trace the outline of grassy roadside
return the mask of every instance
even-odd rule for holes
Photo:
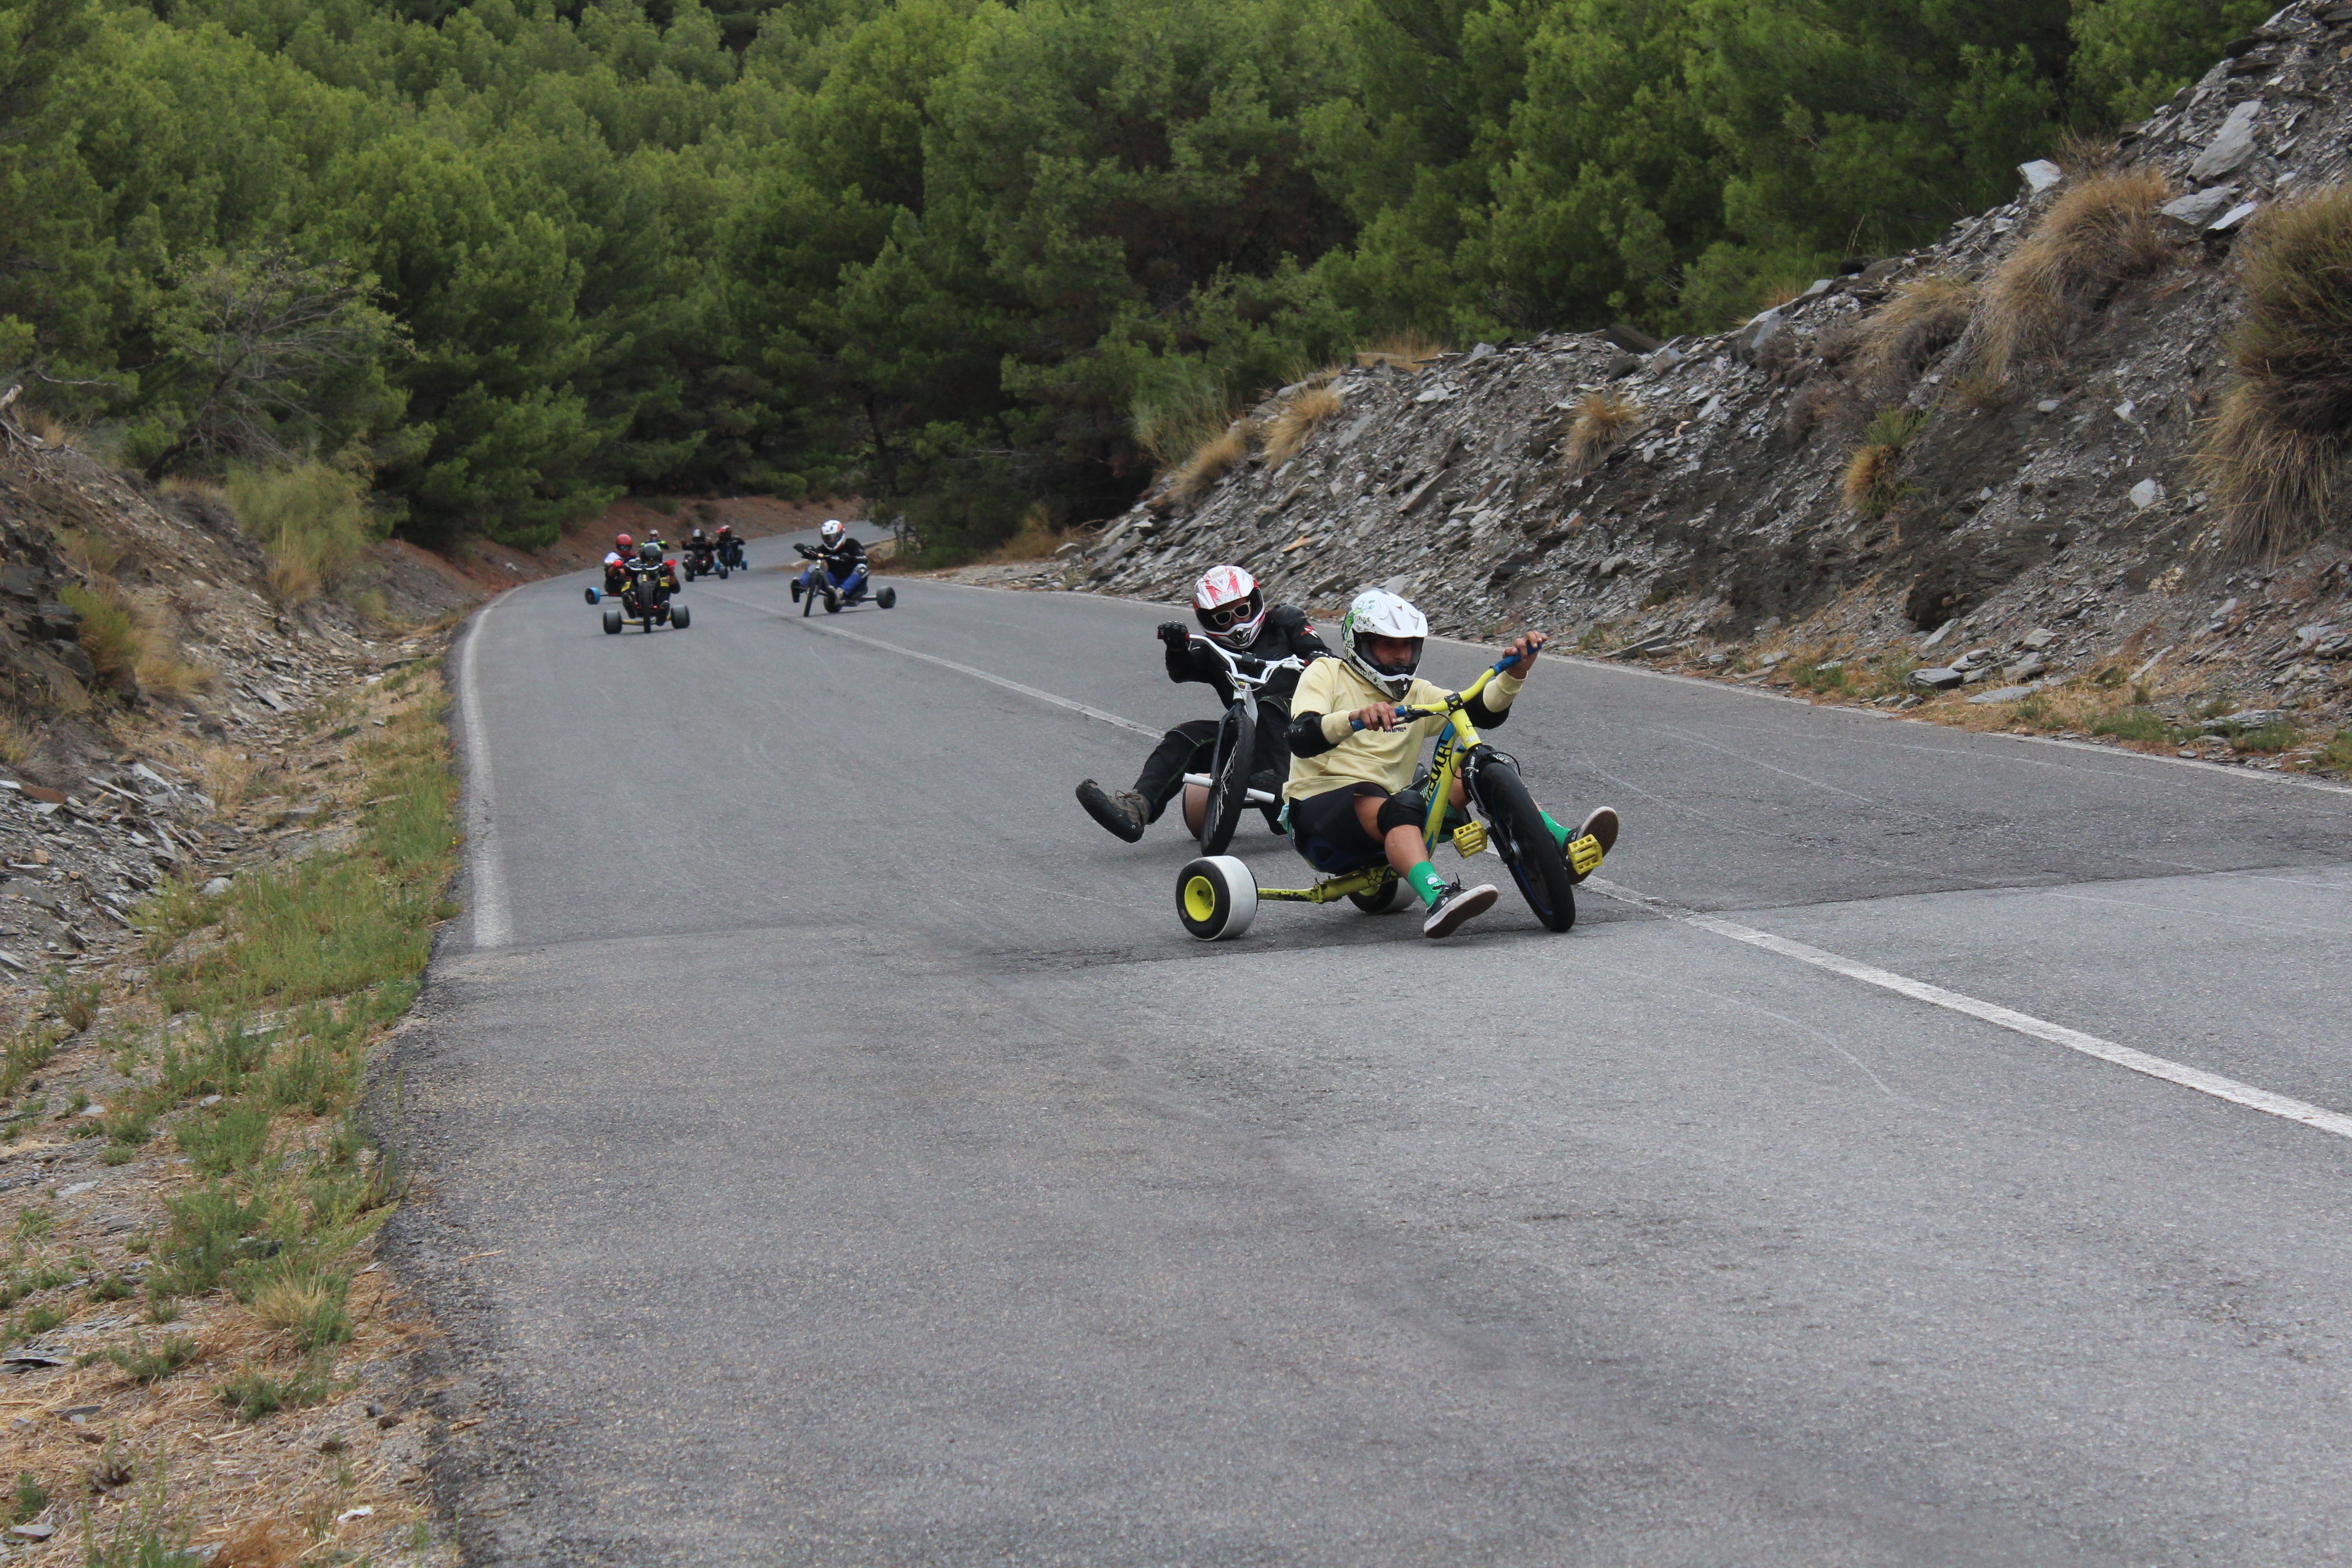
[[[415,1484],[425,1449],[421,1419],[404,1413],[403,1350],[428,1332],[368,1259],[374,1234],[404,1191],[399,1160],[373,1143],[360,1109],[370,1049],[414,999],[456,862],[457,779],[451,769],[438,664],[412,664],[343,700],[315,778],[355,803],[347,826],[320,835],[303,857],[241,872],[224,892],[169,884],[136,913],[147,964],[104,985],[53,984],[50,1019],[18,1029],[0,1060],[0,1191],[6,1257],[0,1260],[0,1305],[11,1371],[0,1441],[0,1536],[42,1561],[162,1568],[209,1559],[213,1567],[444,1559]]]

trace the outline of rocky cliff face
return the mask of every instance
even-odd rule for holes
[[[1958,673],[2031,686],[2133,663],[2143,698],[2163,704],[2298,703],[2313,731],[2336,718],[2346,691],[2338,629],[2352,623],[2341,537],[2259,566],[2230,561],[2191,453],[2230,370],[2222,344],[2242,310],[2233,245],[2263,207],[2343,179],[2352,121],[2352,5],[2293,5],[2118,145],[2028,167],[2018,200],[1958,224],[1940,245],[1826,279],[1735,331],[1652,347],[1633,333],[1566,334],[1444,356],[1417,369],[1358,366],[1328,379],[1339,405],[1284,462],[1255,455],[1188,498],[1171,481],[1107,528],[1068,574],[1070,585],[1179,599],[1200,566],[1221,558],[1248,564],[1277,596],[1328,610],[1368,584],[1413,596],[1441,631],[1476,637],[1532,624],[1600,648],[1717,669],[1873,658],[1888,706],[1923,696],[1906,668],[1975,651]],[[1310,388],[1279,392],[1253,416],[1271,423]]]

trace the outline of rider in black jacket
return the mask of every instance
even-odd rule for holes
[[[1202,575],[1196,587],[1193,609],[1202,632],[1236,654],[1270,661],[1296,657],[1304,661],[1330,654],[1300,608],[1280,605],[1267,607],[1253,577],[1238,566],[1217,565]],[[1126,841],[1136,842],[1182,788],[1183,774],[1207,766],[1220,722],[1214,718],[1186,721],[1170,730],[1147,759],[1132,790],[1111,792],[1089,778],[1076,787],[1078,802],[1100,825]],[[1288,708],[1298,673],[1282,670],[1258,694],[1259,719],[1253,785],[1277,794],[1287,767]],[[1171,681],[1207,683],[1217,690],[1222,708],[1235,697],[1222,660],[1192,644],[1192,629],[1177,621],[1158,627]]]

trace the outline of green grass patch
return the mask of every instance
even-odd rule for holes
[[[2301,733],[2290,721],[2279,721],[2257,728],[2242,730],[2233,729],[2227,733],[2233,749],[2242,753],[2275,754],[2291,749],[2301,742]]]
[[[2152,743],[2165,742],[2172,737],[2172,730],[2158,713],[2147,708],[2131,708],[2098,717],[2091,725],[2092,733],[2134,742]]]
[[[257,1368],[247,1367],[216,1390],[220,1400],[240,1421],[256,1422],[281,1410],[303,1408],[323,1402],[332,1388],[326,1368],[314,1362],[290,1376],[274,1377]]]
[[[2352,730],[2338,730],[2313,760],[2313,767],[2329,772],[2352,773]]]
[[[197,1342],[193,1335],[178,1334],[166,1336],[158,1347],[149,1348],[141,1335],[135,1331],[130,1348],[108,1350],[106,1356],[138,1383],[148,1385],[194,1362],[198,1353]]]

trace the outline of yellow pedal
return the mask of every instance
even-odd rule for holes
[[[1459,855],[1465,858],[1477,855],[1487,847],[1488,840],[1486,831],[1483,825],[1474,820],[1464,824],[1452,831],[1451,839]]]
[[[1589,834],[1570,842],[1568,847],[1568,858],[1571,868],[1579,878],[1588,876],[1602,863],[1604,852],[1597,839]]]

